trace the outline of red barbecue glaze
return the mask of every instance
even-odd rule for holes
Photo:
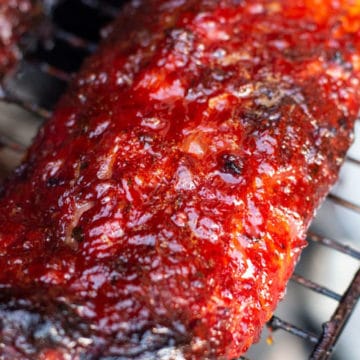
[[[18,44],[21,37],[29,28],[39,13],[39,9],[36,0],[1,0],[0,3],[0,77],[4,75],[5,72],[9,70],[20,57],[20,52]]]
[[[317,207],[337,178],[338,169],[351,142],[353,123],[360,109],[360,1],[288,1],[138,0],[125,7],[118,20],[104,32],[105,39],[97,53],[87,60],[82,70],[58,105],[53,117],[41,130],[22,165],[3,188],[0,209],[0,282],[2,289],[0,313],[4,323],[0,332],[3,353],[13,358],[66,359],[100,359],[115,356],[119,359],[233,359],[247,350],[275,309],[305,242],[305,233]]]

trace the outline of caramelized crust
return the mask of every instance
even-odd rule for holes
[[[351,143],[353,123],[359,111],[360,95],[360,5],[358,1],[142,0],[136,0],[124,8],[117,21],[104,31],[104,40],[98,52],[89,59],[58,105],[53,117],[39,133],[25,161],[3,187],[0,203],[0,336],[2,356],[8,359],[232,359],[247,351],[275,309],[305,242],[305,234],[315,211],[335,181],[346,151]]]

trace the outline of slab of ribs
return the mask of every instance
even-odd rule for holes
[[[53,116],[40,131],[22,164],[2,186],[0,200],[0,350],[2,359],[41,359],[54,360],[77,359],[235,359],[254,342],[279,301],[305,242],[306,231],[314,213],[334,182],[352,138],[352,129],[360,108],[360,1],[300,0],[296,1],[274,0],[134,0],[123,8],[117,20],[103,31],[104,39],[97,52],[88,59],[57,106]]]

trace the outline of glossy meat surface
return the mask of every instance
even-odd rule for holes
[[[40,12],[39,7],[39,2],[34,0],[1,0],[0,3],[0,77],[4,75],[15,63],[19,59],[21,55],[19,47],[19,43],[20,39],[25,32],[29,30],[34,21],[38,16]]]
[[[359,111],[360,91],[360,3],[347,1],[287,1],[139,0],[125,7],[116,22],[104,32],[105,40],[96,54],[89,59],[59,104],[53,117],[40,132],[29,152],[26,160],[3,187],[0,203],[0,350],[5,359],[232,359],[246,351],[276,307],[303,246],[306,230],[320,202],[336,179],[340,164],[351,142],[353,123]]]

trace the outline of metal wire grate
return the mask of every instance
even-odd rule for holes
[[[53,105],[66,86],[67,82],[71,80],[73,74],[79,67],[84,57],[96,50],[100,28],[115,17],[122,1],[74,0],[68,0],[60,3],[54,12],[53,27],[53,35],[51,41],[46,44],[41,44],[35,52],[28,54],[15,73],[4,81],[4,92],[2,96],[3,101],[14,104],[33,113],[42,120],[48,119],[51,115]],[[273,330],[282,330],[302,339],[311,345],[313,349],[309,359],[320,360],[329,358],[338,339],[360,296],[360,269],[344,293],[339,294],[296,273],[292,276],[292,281],[323,296],[328,297],[338,302],[338,306],[329,320],[323,324],[323,330],[321,334],[316,334],[280,318],[275,316],[269,321],[268,326]],[[43,101],[40,95],[36,101],[18,89],[27,81],[28,72],[32,73],[32,78],[45,77],[49,88],[53,89],[54,95],[50,100]],[[360,251],[343,244],[338,240],[325,237],[313,232],[308,232],[308,242],[319,244],[336,252],[341,253],[360,261]],[[0,132],[0,145],[20,154],[24,153],[26,146],[5,132]],[[342,207],[360,214],[360,206],[334,194],[329,194],[328,200]],[[82,18],[81,24],[92,24],[84,30],[80,25],[76,14],[81,14]],[[345,160],[360,167],[360,160],[350,157]],[[76,13],[71,16],[64,16],[71,11]]]

